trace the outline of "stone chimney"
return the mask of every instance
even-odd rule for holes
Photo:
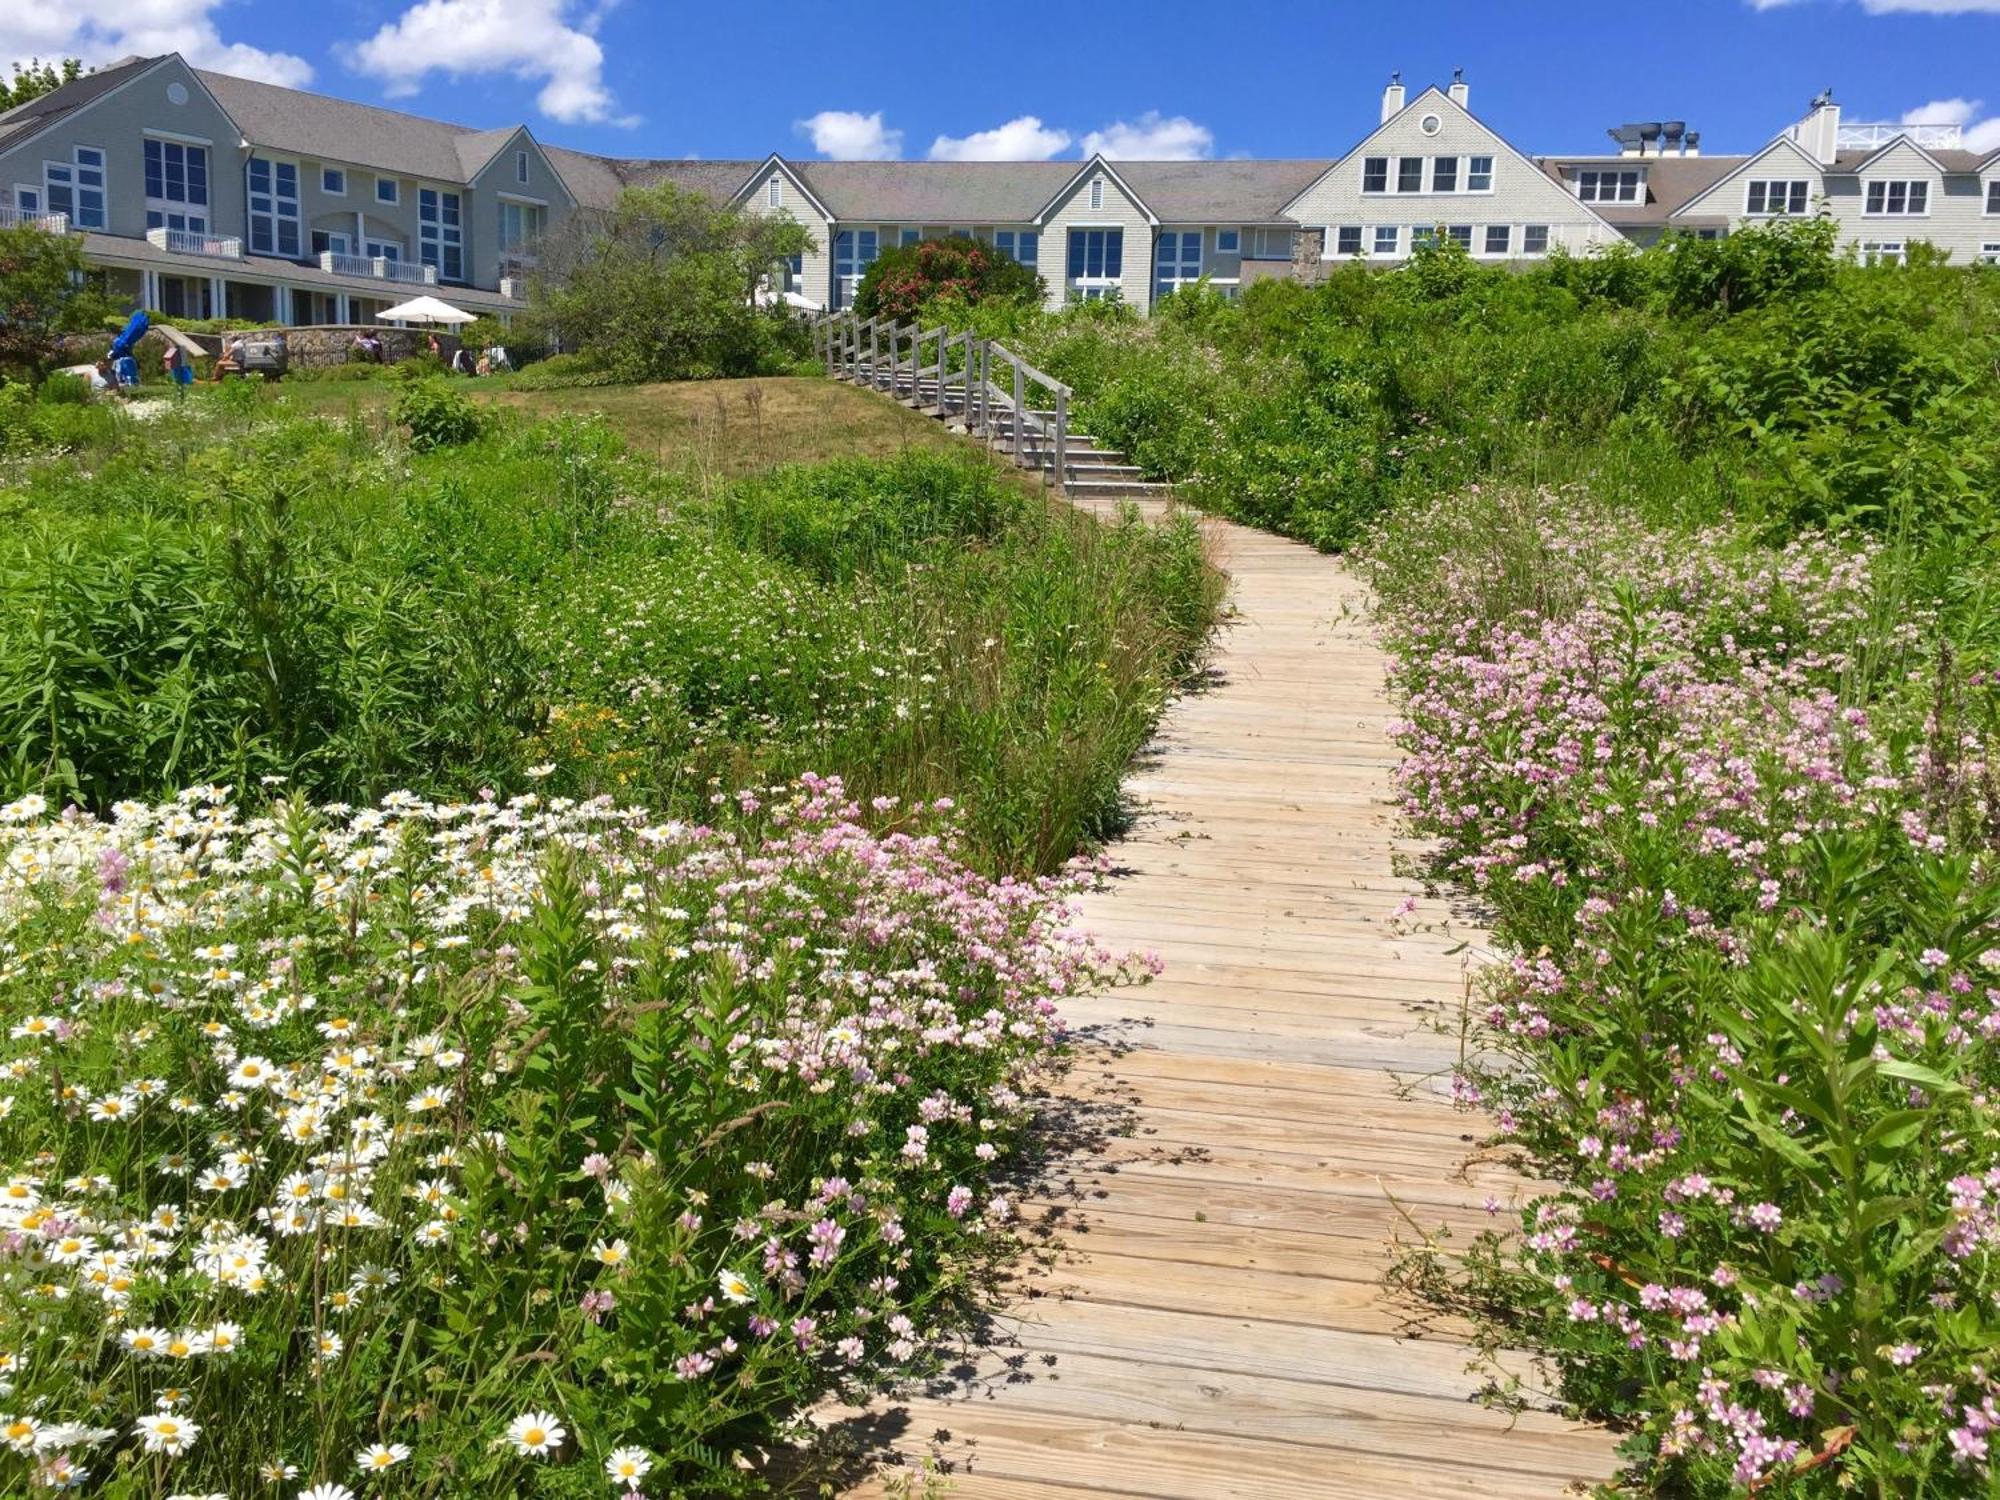
[[[1385,123],[1405,108],[1405,89],[1401,80],[1400,71],[1392,72],[1390,80],[1383,93],[1381,109],[1381,122]]]
[[[1823,91],[1812,100],[1807,115],[1792,131],[1793,138],[1809,155],[1822,164],[1832,164],[1836,158],[1840,119],[1840,108],[1834,101],[1831,88]]]
[[[1452,81],[1448,90],[1448,96],[1452,102],[1462,109],[1469,111],[1469,86],[1465,81],[1462,67],[1454,70]]]

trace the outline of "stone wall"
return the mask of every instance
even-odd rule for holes
[[[1292,278],[1310,284],[1316,284],[1326,275],[1327,263],[1323,258],[1326,232],[1322,227],[1302,227],[1294,232],[1292,244]]]
[[[356,334],[365,330],[380,337],[385,363],[395,363],[409,358],[426,348],[427,330],[379,325],[327,325],[270,330],[244,329],[246,336],[278,330],[286,339],[290,369],[312,369],[345,363]],[[114,332],[67,335],[60,341],[60,365],[94,363],[103,357],[115,336]],[[157,373],[165,340],[155,329],[142,339],[137,353],[143,372]],[[210,359],[219,354],[227,334],[194,333],[185,335],[203,348]],[[456,336],[439,329],[437,337],[444,358],[448,363],[461,343]]]

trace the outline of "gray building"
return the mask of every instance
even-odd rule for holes
[[[435,290],[473,311],[506,316],[519,302],[541,236],[573,212],[609,208],[626,187],[669,182],[759,214],[788,215],[809,230],[812,246],[772,279],[815,306],[841,308],[883,249],[941,235],[974,237],[1041,273],[1052,304],[1114,296],[1143,310],[1172,289],[1202,280],[1228,295],[1263,277],[1313,278],[1344,259],[1394,264],[1430,238],[1456,239],[1477,259],[1512,262],[1655,239],[1672,230],[1713,237],[1750,223],[1815,214],[1831,216],[1856,254],[1898,260],[1916,240],[1933,242],[1960,262],[2000,260],[2000,153],[1969,153],[1952,127],[1844,124],[1829,95],[1754,154],[1704,155],[1698,133],[1673,120],[1615,127],[1609,152],[1529,157],[1475,115],[1464,78],[1409,96],[1398,76],[1382,91],[1375,127],[1342,156],[1300,160],[991,162],[684,161],[609,158],[540,143],[525,125],[479,130],[196,69],[171,55],[125,59],[0,115],[0,220],[82,235],[86,254],[129,304],[183,317],[213,316],[299,324],[359,322],[421,290]]]

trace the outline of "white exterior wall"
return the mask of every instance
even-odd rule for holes
[[[1623,238],[1562,186],[1435,87],[1401,110],[1290,205],[1286,212],[1304,226],[1326,228],[1325,256],[1335,257],[1341,225],[1363,227],[1363,254],[1373,259],[1374,227],[1390,224],[1399,227],[1397,260],[1408,256],[1413,226],[1474,225],[1474,254],[1482,253],[1486,225],[1510,225],[1510,258],[1519,258],[1524,225],[1546,225],[1550,243],[1578,254]],[[1466,157],[1490,154],[1495,164],[1490,192],[1396,193],[1397,157],[1457,156],[1460,184],[1466,179]],[[1390,157],[1387,193],[1362,192],[1364,161],[1369,156]],[[1422,125],[1428,116],[1436,116],[1436,133],[1426,133]]]
[[[1048,307],[1059,310],[1069,298],[1068,263],[1069,231],[1074,228],[1118,228],[1124,232],[1118,293],[1125,302],[1144,314],[1150,309],[1154,250],[1153,227],[1146,211],[1128,196],[1108,170],[1086,172],[1042,217],[1037,267],[1046,284]],[[1091,182],[1103,181],[1101,208],[1090,208]]]
[[[832,235],[834,227],[784,168],[774,163],[761,172],[741,202],[745,211],[760,216],[788,216],[806,229],[812,240],[802,255],[799,291],[823,308],[830,306]],[[777,180],[779,201],[775,208],[770,201],[770,182]]]
[[[2000,243],[2000,217],[1984,214],[1984,180],[1970,174],[1943,174],[1914,146],[1904,140],[1887,149],[1859,175],[1827,175],[1825,210],[1840,226],[1842,244],[1859,248],[1869,243],[1924,241],[1950,253],[1953,264],[1977,263],[1983,243]],[[1865,211],[1867,182],[1891,180],[1922,181],[1929,185],[1927,211],[1921,215],[1868,215]]]

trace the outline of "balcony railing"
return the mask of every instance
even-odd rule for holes
[[[1877,150],[1900,137],[1926,149],[1960,149],[1963,145],[1963,128],[1956,124],[1908,124],[1893,122],[1857,122],[1836,127],[1836,150]]]
[[[147,230],[146,239],[154,247],[175,253],[234,259],[241,259],[243,252],[241,238],[212,235],[202,232],[160,227]]]
[[[70,228],[68,215],[61,213],[44,213],[8,206],[0,207],[0,228],[36,227],[52,234],[66,234]]]
[[[508,276],[499,278],[498,291],[502,297],[512,300],[526,300],[528,283],[524,277]]]
[[[326,251],[319,255],[319,267],[326,272],[347,276],[435,286],[438,280],[436,267],[381,257],[369,257]]]

